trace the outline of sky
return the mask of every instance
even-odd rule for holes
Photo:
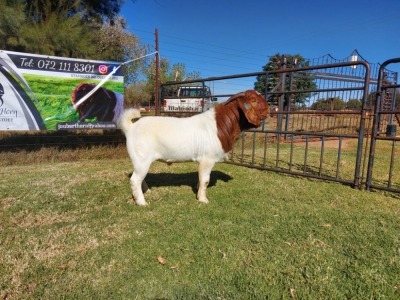
[[[262,71],[262,67],[268,63],[268,58],[276,53],[299,54],[309,60],[329,54],[340,61],[350,57],[354,50],[358,51],[364,59],[371,63],[382,63],[389,59],[400,57],[400,0],[356,0],[344,1],[288,0],[284,1],[268,0],[201,0],[197,1],[185,0],[126,0],[120,13],[127,19],[129,31],[138,37],[143,43],[151,46],[151,51],[154,51],[156,28],[159,35],[159,50],[160,56],[168,59],[171,64],[184,62],[187,72],[199,72],[202,78],[255,72]],[[390,70],[400,72],[400,64],[391,65]]]

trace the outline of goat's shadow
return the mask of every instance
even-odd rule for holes
[[[197,193],[198,176],[198,172],[189,172],[187,173],[148,173],[146,177],[145,176],[145,181],[150,189],[154,187],[175,186],[191,186],[193,193]],[[208,187],[215,186],[218,181],[228,182],[234,178],[220,171],[212,171],[210,175],[210,181]],[[128,176],[131,177],[132,173]]]

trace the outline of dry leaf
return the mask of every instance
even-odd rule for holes
[[[294,294],[294,289],[292,288],[290,288],[290,294],[292,299],[295,300],[296,300],[296,298]]]
[[[222,259],[226,259],[226,254],[222,251],[219,249],[218,252],[222,254]]]
[[[163,265],[166,264],[166,259],[160,256],[157,256],[157,259],[159,263]]]
[[[332,227],[332,225],[328,223],[326,224],[324,224],[323,227]]]

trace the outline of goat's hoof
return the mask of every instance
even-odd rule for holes
[[[207,198],[202,198],[204,199],[198,199],[199,202],[203,203],[208,204],[209,202]]]
[[[146,199],[139,200],[135,200],[135,198],[132,194],[132,200],[136,205],[141,206],[145,206],[149,204],[144,200]]]

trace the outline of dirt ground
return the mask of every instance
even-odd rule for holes
[[[324,143],[324,147],[329,148],[338,148],[339,146],[339,139],[326,139]],[[342,146],[341,144],[342,149],[348,149],[351,144],[356,143],[356,139],[343,139],[342,142]],[[309,146],[320,147],[321,143],[321,141],[319,140],[317,141],[309,141],[308,144]],[[297,144],[304,144],[305,146],[305,142],[300,142]]]

